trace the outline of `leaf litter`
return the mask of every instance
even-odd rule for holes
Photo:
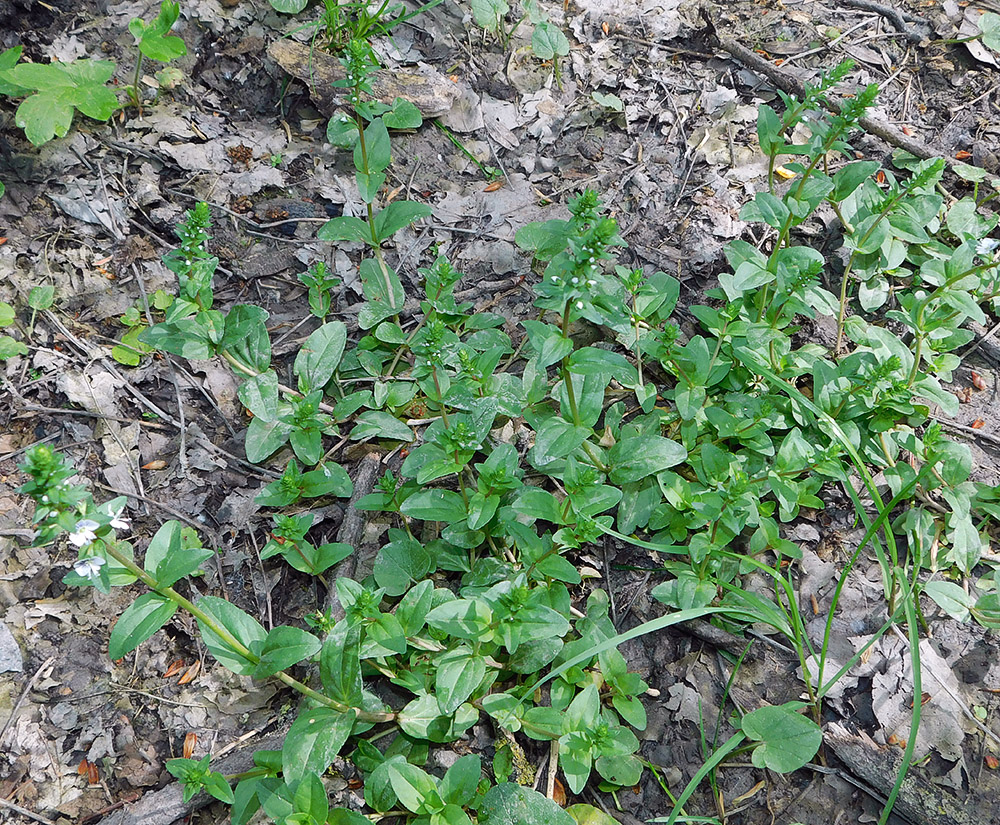
[[[0,299],[20,306],[32,285],[50,283],[73,318],[62,327],[39,317],[30,357],[6,366],[0,485],[0,579],[4,608],[0,647],[18,679],[0,690],[0,706],[11,714],[19,686],[38,675],[1,744],[5,798],[68,822],[98,814],[128,789],[160,787],[168,780],[161,763],[192,730],[204,751],[237,742],[247,730],[263,730],[281,715],[273,692],[208,666],[187,686],[162,676],[175,658],[193,664],[192,636],[184,628],[148,643],[133,675],[107,662],[105,618],[122,606],[65,593],[59,582],[70,556],[49,557],[21,545],[16,453],[37,440],[55,437],[93,480],[129,494],[148,513],[136,530],[148,536],[165,516],[154,498],[222,535],[219,572],[202,583],[206,593],[226,589],[258,616],[274,609],[271,593],[294,587],[275,573],[262,573],[245,540],[263,526],[251,498],[274,473],[248,468],[229,426],[240,418],[225,369],[199,364],[179,383],[167,365],[149,364],[127,378],[107,367],[117,316],[138,299],[137,276],[149,290],[168,287],[170,277],[155,260],[124,261],[132,238],[148,240],[160,250],[172,243],[171,226],[194,199],[206,199],[231,219],[219,252],[230,272],[220,294],[267,303],[277,326],[293,327],[302,314],[293,274],[310,260],[327,259],[334,271],[351,271],[347,252],[311,240],[304,220],[291,238],[238,219],[240,198],[289,197],[351,215],[361,207],[353,178],[322,139],[327,105],[294,85],[278,117],[273,89],[261,96],[258,83],[278,88],[284,75],[260,47],[277,39],[283,22],[248,3],[230,6],[206,0],[183,10],[182,32],[194,47],[186,68],[204,63],[176,92],[110,134],[82,127],[39,151],[1,145],[7,195],[0,203],[7,242],[0,246]],[[460,20],[443,10],[430,12],[403,42],[383,46],[386,56],[460,66],[456,82],[427,65],[442,90],[441,120],[487,164],[505,165],[504,186],[488,193],[476,166],[429,127],[408,138],[406,187],[428,193],[436,212],[428,230],[403,235],[414,262],[435,242],[454,248],[474,285],[524,270],[512,243],[514,230],[529,221],[564,215],[546,204],[591,181],[608,194],[636,254],[700,291],[718,269],[723,243],[745,233],[737,212],[764,175],[753,136],[756,107],[774,95],[760,77],[721,57],[705,57],[697,40],[698,12],[691,4],[586,1],[564,18],[556,5],[550,16],[576,38],[560,88],[549,69],[526,58],[527,32],[516,33],[509,60],[441,44],[460,31]],[[968,810],[1000,799],[996,778],[978,768],[981,752],[997,753],[997,741],[968,719],[974,707],[995,715],[1000,679],[996,640],[965,626],[934,622],[935,637],[921,642],[926,698],[918,752],[934,755],[926,779],[969,796]],[[646,741],[650,758],[688,778],[704,759],[693,744],[705,719],[713,736],[728,673],[711,649],[683,634],[628,647],[630,663],[654,689]],[[881,748],[894,748],[904,738],[915,696],[905,641],[886,635],[830,698],[840,719],[859,722]],[[973,128],[951,111],[955,87],[986,93],[994,55],[977,43],[964,45],[981,66],[968,66],[930,52],[919,116],[900,82],[887,80],[884,104],[952,154]],[[736,3],[719,18],[737,34],[807,51],[831,25],[845,32],[863,12],[855,10],[759,14],[751,3]],[[148,10],[143,3],[119,3],[73,32],[43,13],[34,31],[7,29],[62,60],[98,55],[102,41],[130,47],[127,20]],[[820,532],[792,526],[807,555],[800,595],[828,599],[838,554],[823,553],[819,533],[841,532],[847,549],[860,538],[844,508],[831,507]],[[785,701],[798,691],[794,665],[766,644],[737,678],[742,703]],[[839,620],[846,623],[827,667],[833,670],[866,643],[876,585],[864,571],[847,582]],[[857,82],[885,79],[884,53],[861,42],[863,29],[841,45],[861,63]],[[622,804],[640,820],[670,811],[662,792],[649,780]],[[949,2],[934,25],[943,37],[970,33],[974,15]],[[971,396],[958,425],[984,419],[986,436],[996,431],[991,395]],[[849,789],[828,780],[814,793],[830,795],[825,810],[857,808]],[[513,319],[530,311],[530,300],[514,287],[497,308]],[[997,478],[996,445],[979,441],[976,454],[983,476]],[[92,786],[75,769],[81,757],[103,766],[102,785]],[[255,257],[277,259],[284,266],[255,279],[244,276]],[[721,780],[731,796],[749,788],[749,773],[735,769]],[[614,114],[595,105],[593,91],[618,96],[624,111]],[[624,610],[635,622],[654,614],[642,596]],[[810,69],[835,62],[834,50],[801,59]],[[360,290],[348,282],[341,309],[347,318]],[[630,583],[628,571],[605,570],[610,587]],[[785,815],[795,818],[798,799],[786,792]],[[469,298],[484,303],[496,297],[473,286]],[[739,821],[768,821],[759,805]],[[177,422],[180,404],[187,439],[163,421]],[[992,378],[997,363],[983,360],[976,369]],[[230,152],[243,145],[251,152],[244,162]],[[309,599],[297,593],[294,608],[304,612]],[[627,566],[631,550],[618,548],[618,561]],[[163,470],[139,469],[163,457]],[[97,262],[111,257],[110,279]],[[983,132],[996,150],[996,133]]]

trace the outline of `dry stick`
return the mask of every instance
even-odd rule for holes
[[[333,618],[339,621],[345,614],[344,608],[340,603],[335,584],[338,578],[354,576],[362,560],[358,555],[360,542],[365,524],[365,515],[356,509],[355,505],[362,497],[372,492],[381,468],[381,459],[378,453],[370,452],[361,460],[354,483],[354,490],[345,510],[344,517],[337,534],[337,541],[348,544],[354,548],[354,552],[337,565],[330,576],[328,590],[324,609],[329,610]]]
[[[805,87],[799,80],[740,44],[727,38],[719,37],[718,46],[755,72],[764,75],[784,92],[802,97],[805,93]],[[891,145],[904,150],[923,159],[940,157],[942,153],[923,141],[908,136],[881,119],[866,115],[860,118],[859,125],[867,132],[880,138]],[[836,114],[840,112],[842,104],[831,96],[829,109]],[[947,156],[944,160],[950,165],[960,162]]]
[[[906,25],[907,21],[923,25],[930,26],[928,22],[911,14],[903,13],[896,9],[872,0],[840,0],[841,5],[878,14],[888,20],[898,32],[902,33],[910,42],[917,43],[921,42],[924,36]]]
[[[11,810],[27,818],[45,825],[56,825],[55,822],[31,811],[4,798],[0,797],[0,807]]]
[[[177,782],[172,782],[160,790],[144,794],[141,799],[101,818],[95,825],[167,825],[186,817],[192,812],[215,801],[206,792],[199,793],[186,803],[183,799],[184,786]],[[227,775],[237,774],[253,768],[253,750],[280,749],[284,738],[284,732],[262,739],[255,747],[237,751],[216,763],[213,760],[212,769]]]
[[[11,712],[0,731],[0,751],[3,751],[3,745],[8,731],[14,722],[21,707],[32,688],[41,675],[54,661],[56,657],[50,656],[38,668],[28,681],[17,700]]]

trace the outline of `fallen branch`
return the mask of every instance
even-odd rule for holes
[[[779,88],[787,93],[802,97],[805,93],[804,84],[792,75],[739,43],[729,39],[717,36],[717,45],[724,51],[753,71],[766,77]],[[916,138],[906,135],[882,119],[867,115],[860,118],[859,125],[867,132],[878,137],[890,145],[923,159],[942,157],[943,152]],[[843,104],[831,95],[828,107],[831,112],[838,114]],[[945,161],[950,165],[960,162],[952,158],[944,157]]]

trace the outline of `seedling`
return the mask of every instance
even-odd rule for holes
[[[139,88],[143,57],[167,63],[188,53],[184,40],[180,37],[169,33],[179,17],[180,9],[179,3],[168,0],[162,0],[158,16],[151,23],[146,23],[140,17],[130,21],[129,30],[135,39],[138,50],[135,70],[129,92],[133,104],[141,111],[141,100]]]

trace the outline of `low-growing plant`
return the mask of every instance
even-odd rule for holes
[[[133,104],[141,111],[142,107],[139,85],[144,57],[164,63],[168,63],[187,54],[187,46],[182,38],[170,32],[180,15],[180,4],[171,0],[162,0],[157,17],[149,24],[138,18],[131,20],[128,27],[135,40],[137,48],[136,65],[131,85],[128,92]]]
[[[23,99],[15,112],[15,122],[32,144],[38,146],[69,133],[76,111],[97,121],[108,121],[120,105],[116,92],[108,86],[116,69],[116,62],[109,60],[83,59],[65,63],[19,63],[24,48],[19,45],[6,50],[0,56],[0,95]],[[148,24],[137,17],[130,22],[129,30],[135,38],[139,52],[132,84],[126,89],[134,104],[141,110],[139,88],[143,55],[166,63],[187,53],[186,46],[180,37],[168,34],[179,15],[179,3],[163,0],[158,17]]]
[[[319,265],[302,277],[317,324],[290,361],[295,387],[280,384],[262,307],[215,308],[209,207],[199,203],[177,228],[181,246],[163,259],[178,280],[178,296],[139,341],[188,358],[223,357],[240,376],[239,398],[252,415],[246,434],[247,457],[256,463],[283,451],[284,475],[261,491],[257,503],[276,510],[263,558],[281,557],[301,574],[319,576],[350,555],[353,547],[311,539],[310,501],[352,495],[354,485],[327,448],[334,436],[400,450],[400,460],[355,505],[390,524],[369,578],[333,582],[342,617],[319,610],[305,624],[265,628],[235,605],[211,595],[190,601],[185,583],[211,555],[191,532],[170,521],[154,535],[139,566],[131,545],[117,538],[123,499],[96,506],[63,459],[42,445],[25,460],[40,545],[66,534],[78,551],[67,584],[101,589],[140,582],[148,588],[120,617],[111,633],[111,657],[128,655],[183,608],[195,618],[208,652],[237,675],[280,681],[305,697],[280,751],[262,751],[232,792],[232,819],[240,825],[261,808],[276,823],[369,821],[346,808],[330,810],[321,777],[338,754],[345,753],[364,776],[364,802],[377,813],[435,825],[510,825],[544,813],[553,824],[573,821],[555,805],[520,785],[524,739],[549,742],[572,794],[594,779],[604,790],[634,785],[644,768],[635,731],[645,728],[644,683],[616,649],[621,642],[700,616],[738,626],[763,621],[783,635],[799,656],[807,700],[745,713],[679,796],[668,821],[675,821],[697,784],[731,754],[749,752],[752,764],[785,773],[805,765],[819,748],[821,701],[864,651],[829,674],[828,646],[841,586],[855,561],[870,546],[882,568],[887,610],[869,645],[895,624],[906,621],[919,696],[919,594],[924,593],[954,617],[1000,627],[997,575],[961,587],[954,581],[922,581],[926,569],[968,578],[981,561],[989,519],[1000,512],[1000,493],[970,480],[971,457],[930,419],[929,401],[952,413],[958,402],[944,386],[960,362],[954,352],[970,338],[961,326],[999,298],[996,251],[980,241],[993,226],[966,197],[947,204],[937,191],[942,162],[908,162],[908,177],[850,157],[847,139],[876,93],[862,89],[838,116],[825,116],[819,103],[849,69],[841,65],[799,98],[784,96],[784,113],[762,106],[757,131],[770,168],[769,185],[741,213],[768,228],[760,246],[734,240],[726,250],[730,266],[704,304],[689,307],[701,329],[685,336],[672,318],[681,291],[675,277],[616,264],[624,240],[592,190],[570,197],[565,216],[521,227],[515,239],[537,262],[536,319],[522,322],[523,340],[516,348],[502,318],[455,298],[461,273],[440,253],[423,268],[419,318],[404,327],[404,288],[382,245],[431,210],[426,205],[381,196],[392,154],[389,129],[418,127],[420,114],[409,104],[370,102],[373,59],[367,43],[353,40],[343,58],[352,110],[330,120],[329,141],[352,152],[361,213],[333,219],[318,232],[323,240],[361,244],[359,339],[329,315],[333,285]],[[866,533],[842,573],[821,643],[809,638],[796,593],[795,565],[802,552],[782,526],[823,504],[823,487],[835,482],[851,497]],[[665,579],[652,593],[673,611],[621,634],[610,621],[610,597],[596,587],[583,598],[576,554],[606,536],[662,554]],[[486,713],[499,733],[491,784],[477,756],[464,757],[441,777],[423,770],[430,748],[459,739]],[[828,260],[796,231],[818,211],[841,221],[844,253]],[[230,802],[225,784],[204,760],[181,760],[170,768],[186,785]],[[839,330],[830,348],[808,340],[801,329],[822,314]],[[903,767],[882,818],[884,822],[913,753],[920,713],[917,701]],[[365,685],[383,678],[405,699],[390,707]],[[743,586],[751,573],[773,583],[773,595]],[[582,345],[578,332],[599,329],[605,340]],[[880,472],[892,496],[887,503],[872,476]],[[810,137],[790,143],[800,124]]]
[[[15,112],[15,123],[34,145],[38,146],[67,133],[77,111],[96,120],[107,121],[118,108],[118,100],[114,92],[106,85],[115,72],[115,62],[106,60],[78,60],[71,63],[54,63],[48,64],[18,63],[23,50],[21,46],[15,46],[0,54],[0,93],[8,97],[24,98]]]

